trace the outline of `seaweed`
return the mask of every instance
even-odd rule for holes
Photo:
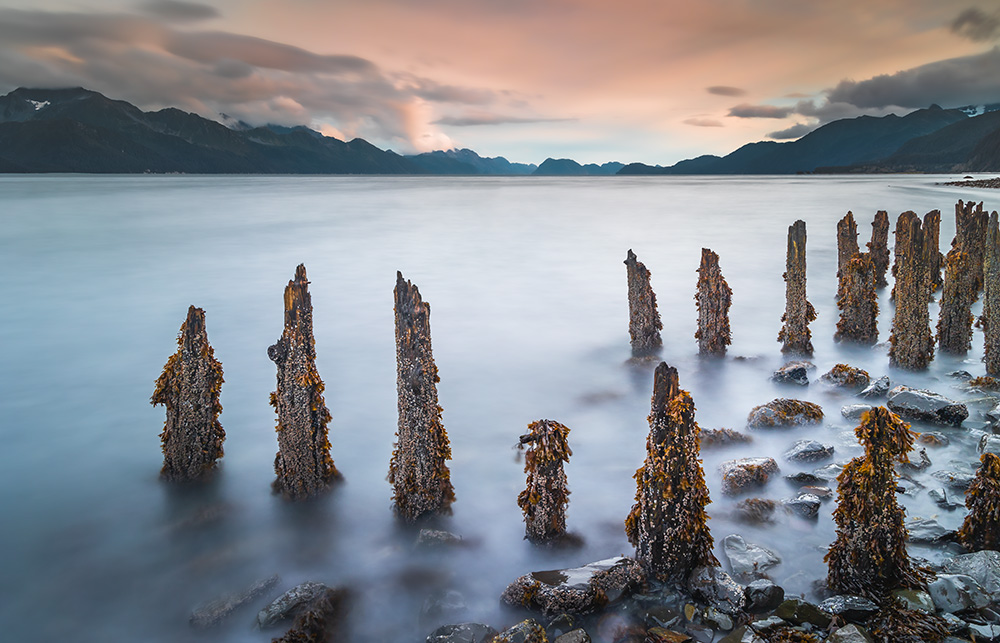
[[[868,621],[868,628],[874,643],[938,643],[948,637],[949,632],[943,619],[932,614],[906,608],[894,600],[887,600],[881,605],[881,609]]]
[[[731,344],[731,334],[728,314],[731,304],[732,291],[720,271],[718,254],[703,247],[700,266],[697,270],[699,276],[695,298],[698,311],[698,329],[694,335],[699,343],[699,354],[725,356],[726,347]]]
[[[637,261],[636,256],[630,248],[624,262],[627,267],[628,296],[630,316],[629,329],[632,351],[634,357],[644,357],[656,354],[662,345],[661,335],[662,323],[657,309],[656,296],[650,284],[650,273],[643,263]]]
[[[970,551],[991,550],[1000,549],[1000,456],[986,451],[981,457],[981,465],[968,489],[965,502],[969,512],[957,534],[959,542]]]
[[[811,342],[811,331],[807,325],[817,317],[816,310],[806,297],[806,228],[804,220],[797,220],[788,230],[786,258],[786,270],[782,277],[786,283],[786,296],[785,311],[781,318],[783,325],[778,335],[777,341],[782,342],[782,352],[809,356],[813,354],[813,346]]]
[[[524,514],[525,524],[525,539],[537,544],[554,544],[566,536],[565,511],[569,501],[569,492],[563,463],[568,462],[572,452],[567,442],[569,428],[558,422],[543,419],[528,424],[528,432],[520,437],[518,447],[523,449],[527,445],[524,470],[527,475],[525,490],[520,493],[517,501]]]

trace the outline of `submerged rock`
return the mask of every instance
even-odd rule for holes
[[[891,595],[901,603],[902,603],[905,609],[931,614],[935,613],[935,607],[930,595],[926,592],[920,590],[908,589],[897,589],[892,591]]]
[[[785,621],[798,625],[802,625],[807,623],[819,628],[825,628],[829,626],[832,620],[830,616],[822,611],[815,605],[798,598],[792,598],[784,601],[775,611],[775,616]]]
[[[785,593],[783,589],[768,579],[757,579],[747,585],[745,589],[745,596],[746,600],[745,609],[748,613],[755,614],[765,613],[776,609],[784,600]]]
[[[548,616],[561,613],[576,614],[587,614],[614,602],[642,586],[646,580],[645,572],[638,561],[625,557],[615,557],[577,568],[537,572],[522,576],[509,585],[501,595],[501,602],[511,606],[518,606],[538,611]]]
[[[866,399],[875,399],[885,397],[888,393],[890,389],[890,381],[888,376],[882,376],[871,383],[858,394],[859,397]]]
[[[719,467],[722,474],[723,492],[727,494],[737,494],[764,485],[774,473],[779,471],[777,463],[773,458],[763,457],[756,457],[752,458],[744,458],[723,462]]]
[[[946,529],[937,520],[931,519],[913,519],[905,523],[908,534],[908,540],[912,543],[936,543],[954,536],[954,532]]]
[[[193,611],[190,618],[190,624],[197,628],[206,628],[216,626],[239,609],[264,595],[276,586],[280,579],[276,574],[265,579],[258,580],[243,590],[238,592],[221,596],[200,606]]]
[[[324,583],[309,581],[291,588],[258,612],[255,623],[256,628],[263,629],[271,627],[282,621],[294,617],[298,610],[318,597],[329,588]]]
[[[787,363],[775,371],[772,375],[770,379],[775,382],[806,386],[809,384],[808,372],[816,367],[812,363],[804,361],[796,361]]]
[[[827,643],[871,643],[872,640],[866,629],[855,624],[849,624],[849,625],[839,628],[830,634],[826,639]]]
[[[906,386],[900,385],[890,391],[888,399],[888,408],[895,413],[905,418],[927,421],[952,426],[959,426],[969,415],[967,407],[963,404],[950,399],[931,391],[911,388]]]
[[[747,444],[753,441],[752,437],[744,433],[726,428],[719,429],[703,429],[700,433],[699,439],[702,448],[722,447],[734,444]]]
[[[826,445],[814,440],[799,440],[793,444],[791,448],[784,453],[784,458],[791,461],[804,462],[815,462],[832,457],[834,450],[833,445]]]
[[[860,419],[863,414],[869,411],[874,407],[868,404],[855,404],[842,407],[841,414],[845,419]]]
[[[770,522],[777,507],[777,502],[771,499],[753,498],[749,498],[737,503],[735,510],[735,515],[737,519],[750,524],[760,524]]]
[[[290,629],[284,636],[272,640],[272,643],[301,643],[305,642],[328,643],[347,643],[345,618],[347,613],[349,596],[347,590],[337,589],[327,589],[305,607],[296,617]]]
[[[963,491],[969,488],[974,478],[974,474],[965,473],[951,470],[939,470],[931,473],[932,477],[953,489]]]
[[[871,379],[867,371],[845,364],[837,364],[829,371],[821,376],[821,380],[830,385],[848,389],[861,390],[869,386]]]
[[[462,536],[446,531],[424,528],[419,531],[418,536],[414,543],[414,550],[434,550],[465,545]]]
[[[814,494],[808,493],[801,493],[791,499],[782,502],[786,509],[804,518],[810,519],[814,519],[818,517],[818,512],[821,505],[821,501],[819,497]]]
[[[729,562],[733,573],[737,578],[746,577],[757,577],[767,570],[781,563],[781,558],[773,551],[762,546],[746,542],[742,536],[735,534],[723,538],[723,550]]]
[[[745,607],[746,601],[744,588],[719,567],[707,566],[695,568],[688,581],[688,591],[695,597],[705,601],[709,606],[713,607],[726,614],[733,616],[740,614]]]
[[[488,625],[477,623],[461,623],[441,626],[426,638],[426,643],[489,643],[499,634],[496,630]]]
[[[950,439],[942,433],[938,432],[925,432],[918,435],[917,442],[934,447],[940,447],[950,445]]]
[[[1000,435],[988,434],[984,434],[981,438],[977,446],[977,449],[980,454],[989,453],[996,455],[1000,455]]]
[[[749,414],[747,422],[749,427],[754,428],[781,427],[787,427],[820,422],[823,418],[823,412],[820,406],[811,402],[785,398],[778,398],[766,404],[754,407]]]
[[[544,628],[536,621],[532,619],[527,619],[505,630],[495,637],[492,643],[549,643]]]

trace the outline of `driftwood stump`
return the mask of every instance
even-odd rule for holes
[[[536,544],[556,544],[566,536],[566,510],[569,492],[563,464],[573,454],[567,442],[569,428],[553,420],[539,420],[528,425],[528,432],[520,437],[519,444],[520,448],[528,447],[525,456],[526,489],[518,495],[518,503],[524,514],[526,539]]]
[[[816,319],[817,314],[812,304],[806,298],[806,226],[804,221],[798,220],[788,229],[786,263],[786,270],[783,276],[786,286],[786,300],[785,311],[781,319],[783,325],[776,340],[782,343],[782,352],[810,356],[814,353],[811,341],[811,332],[807,324]]]
[[[657,308],[656,297],[650,282],[650,272],[638,259],[630,248],[624,262],[627,267],[628,295],[630,317],[629,330],[633,357],[645,357],[656,354],[662,345],[661,335],[662,323]]]
[[[728,314],[731,304],[732,291],[721,273],[718,255],[711,250],[703,248],[700,267],[697,271],[699,276],[695,298],[699,314],[698,321],[698,329],[695,336],[699,344],[699,355],[709,355],[724,356],[731,341],[731,334]]]

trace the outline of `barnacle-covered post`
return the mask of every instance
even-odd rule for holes
[[[703,247],[700,267],[697,271],[699,276],[695,298],[699,312],[698,327],[695,337],[699,343],[699,354],[725,356],[726,348],[732,342],[728,315],[731,304],[732,291],[722,274],[719,265],[719,258],[716,253]]]
[[[151,401],[152,405],[163,404],[166,408],[166,418],[161,438],[164,461],[160,476],[164,479],[178,481],[195,480],[212,471],[223,454],[224,430],[218,418],[221,412],[220,393],[223,382],[222,365],[215,357],[206,333],[204,310],[190,305],[185,322],[181,326],[177,341],[178,349],[168,360],[162,373],[156,381]]]
[[[946,256],[945,275],[940,305],[939,319],[937,325],[937,342],[941,352],[957,355],[965,355],[971,347],[973,316],[971,312],[971,306],[976,297],[971,272],[969,254],[954,247]]]
[[[683,582],[697,566],[719,564],[712,552],[713,540],[707,524],[708,517],[705,508],[711,502],[700,459],[699,428],[694,418],[695,408],[689,393],[680,389],[676,369],[662,362],[655,370],[646,459],[634,476],[637,484],[636,502],[625,522],[626,535],[637,551],[637,558],[651,574],[664,581]]]
[[[970,551],[991,550],[1000,549],[1000,456],[986,451],[981,457],[981,465],[967,492],[965,503],[969,511],[961,528],[957,531],[958,541]]]
[[[840,288],[837,301],[841,314],[835,335],[836,342],[847,341],[868,345],[876,343],[878,338],[877,321],[878,308],[876,290],[876,276],[874,264],[869,253],[857,253],[845,263],[840,272]]]
[[[442,422],[436,385],[440,380],[433,357],[429,322],[430,305],[422,300],[417,287],[398,273],[394,292],[397,371],[398,415],[397,439],[391,458],[388,479],[393,486],[393,506],[396,516],[410,525],[422,518],[451,514],[451,505],[455,497],[446,460],[451,459],[450,442]]]
[[[843,288],[843,271],[844,267],[859,251],[857,227],[852,212],[849,211],[837,224],[838,271],[838,297]]]
[[[956,223],[956,234],[951,246],[969,254],[970,260],[973,285],[977,294],[984,289],[984,272],[986,232],[989,217],[983,208],[983,203],[975,204],[971,202],[965,203],[959,199],[955,207]]]
[[[661,335],[662,323],[657,308],[656,297],[650,282],[650,272],[638,259],[630,248],[624,262],[627,267],[628,297],[630,316],[629,328],[633,357],[643,357],[655,354],[662,345]]]
[[[982,318],[985,342],[984,359],[987,374],[994,376],[1000,376],[1000,230],[997,212],[993,211],[989,217],[984,250],[985,255],[984,266],[984,294]]]
[[[921,370],[926,368],[933,357],[933,340],[930,332],[928,307],[929,287],[925,256],[928,246],[924,243],[921,222],[915,213],[910,211],[902,213],[897,221],[895,249],[896,256],[895,275],[896,307],[892,327],[889,354],[891,366],[911,370]]]
[[[341,477],[331,457],[327,425],[331,417],[322,394],[325,388],[315,365],[316,352],[313,333],[312,308],[305,267],[301,263],[296,269],[294,279],[288,282],[284,292],[284,328],[281,338],[267,350],[268,356],[277,366],[277,387],[270,397],[270,402],[277,412],[277,431],[279,450],[275,458],[274,466],[277,476],[272,485],[273,490],[292,500],[299,500],[314,496],[326,490]]]
[[[928,275],[929,300],[933,298],[931,293],[938,291],[943,286],[942,269],[944,258],[940,251],[940,230],[941,214],[939,210],[934,210],[925,214],[923,221],[924,258]]]
[[[782,343],[782,352],[810,356],[814,353],[808,323],[816,319],[817,313],[806,297],[806,226],[804,221],[798,220],[788,228],[786,262],[786,270],[783,276],[786,284],[786,307],[781,319],[783,325],[776,340]]]
[[[878,407],[864,414],[855,432],[865,449],[865,454],[850,461],[838,477],[838,505],[834,513],[838,536],[825,557],[828,567],[827,586],[836,593],[867,596],[879,603],[890,590],[901,586],[916,588],[923,586],[906,551],[907,531],[904,524],[905,512],[896,500],[896,476],[894,465],[897,461],[905,462],[916,437],[904,421],[884,407]]]
[[[889,219],[886,211],[877,211],[872,224],[872,230],[871,241],[866,244],[875,269],[876,287],[883,288],[887,286],[886,274],[888,270],[890,261],[890,255],[888,247]]]
[[[518,495],[518,503],[524,514],[526,539],[536,544],[555,544],[566,535],[566,510],[569,493],[563,463],[568,461],[572,452],[567,442],[569,428],[558,422],[543,419],[528,424],[528,433],[520,436],[519,447],[523,449],[527,445],[525,456],[526,489]]]

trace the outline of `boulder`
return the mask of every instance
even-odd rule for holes
[[[614,602],[643,585],[646,579],[642,565],[634,559],[621,556],[588,564],[582,567],[559,570],[535,572],[520,577],[508,586],[501,595],[501,602],[511,606],[519,606],[539,611],[548,616],[564,612],[570,614],[587,614]]]
[[[819,609],[817,606],[798,598],[792,598],[784,601],[775,611],[774,615],[783,620],[798,625],[808,623],[816,627],[823,628],[827,628],[830,624],[832,620],[830,616]]]
[[[493,640],[498,633],[495,629],[487,625],[478,623],[459,623],[439,627],[426,638],[426,643],[487,643]]]
[[[771,376],[771,380],[780,383],[792,384],[802,386],[806,386],[809,384],[808,371],[815,369],[815,365],[807,361],[795,361],[787,363],[775,371]]]
[[[857,395],[860,397],[866,399],[876,399],[884,397],[889,393],[890,387],[890,381],[887,376],[883,376],[872,382]]]
[[[740,614],[744,608],[746,600],[744,587],[735,581],[724,571],[720,567],[701,566],[692,571],[688,581],[688,591],[695,597],[724,613],[733,616]]]
[[[862,369],[850,366],[846,364],[837,364],[829,371],[820,377],[822,381],[830,385],[855,391],[860,391],[868,387],[871,381],[868,372]]]
[[[826,445],[814,440],[799,440],[793,444],[791,448],[784,453],[784,458],[791,461],[804,462],[814,462],[826,459],[832,457],[834,450],[833,445]]]
[[[463,545],[463,541],[462,537],[447,531],[423,528],[420,531],[417,538],[414,543],[413,550],[432,550]]]
[[[949,574],[962,574],[972,577],[990,596],[991,600],[996,601],[1000,600],[1000,552],[987,550],[956,556],[944,564],[944,571]]]
[[[954,532],[946,529],[936,520],[932,519],[914,519],[906,522],[905,526],[908,532],[908,539],[910,543],[927,544],[931,544],[946,540],[954,536]]]
[[[941,574],[928,585],[928,591],[938,611],[952,613],[972,609],[980,609],[990,604],[990,597],[972,577],[961,574]]]
[[[850,624],[836,630],[827,637],[826,643],[872,643],[872,639],[865,629],[854,624]]]
[[[980,454],[987,453],[991,453],[996,455],[1000,455],[1000,435],[988,434],[984,434],[978,444],[977,449]]]
[[[792,499],[784,500],[783,504],[788,511],[807,519],[817,519],[821,501],[816,495],[808,493],[800,493]]]
[[[544,629],[539,623],[532,619],[527,619],[503,631],[493,639],[493,643],[549,643]]]
[[[561,635],[554,639],[554,643],[591,643],[592,639],[585,630],[581,628],[576,629]]]
[[[778,472],[778,466],[774,458],[764,457],[755,457],[753,458],[744,458],[723,462],[719,467],[722,474],[723,492],[727,494],[738,494],[763,485],[770,479],[771,475]]]
[[[264,595],[275,587],[279,581],[277,574],[268,578],[259,580],[239,592],[221,596],[202,605],[195,609],[190,617],[190,624],[197,628],[206,628],[216,626],[236,611]]]
[[[901,385],[894,388],[889,392],[887,405],[890,410],[904,418],[937,423],[952,426],[959,426],[969,415],[968,410],[965,405],[928,390],[914,389]]]
[[[703,429],[699,436],[700,445],[703,449],[708,448],[729,446],[735,444],[747,444],[753,441],[752,437],[744,433],[726,428],[719,429]]]
[[[736,578],[750,578],[759,576],[768,569],[780,564],[781,558],[774,552],[762,546],[746,542],[742,536],[735,534],[726,536],[723,540],[723,551],[730,564],[733,573]]]
[[[841,408],[841,414],[844,418],[854,420],[859,420],[863,414],[873,409],[873,406],[868,404],[853,404],[851,405],[847,405]]]
[[[820,406],[811,402],[785,398],[778,398],[766,404],[755,407],[749,412],[747,423],[750,428],[791,427],[804,424],[819,423],[823,418],[823,412]]]
[[[745,589],[745,610],[749,613],[755,613],[757,614],[769,612],[778,607],[784,600],[784,590],[769,579],[758,579],[748,584]]]
[[[890,594],[899,601],[906,609],[913,610],[929,614],[935,613],[935,605],[930,595],[926,592],[918,590],[908,589],[895,589]]]
[[[323,583],[312,581],[308,581],[291,588],[258,612],[255,623],[255,627],[262,629],[271,627],[282,621],[293,618],[298,610],[318,597],[329,588]]]
[[[819,604],[818,608],[828,614],[839,617],[850,623],[864,623],[879,610],[878,605],[869,599],[860,596],[850,595],[836,595],[826,599]]]

